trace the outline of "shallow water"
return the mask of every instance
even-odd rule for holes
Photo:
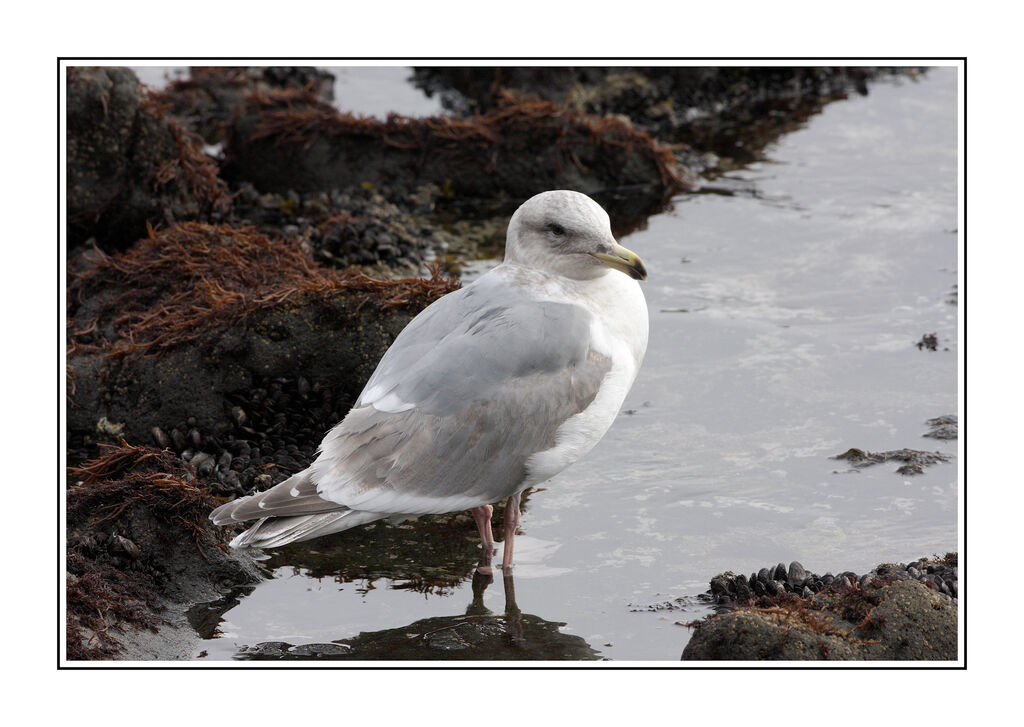
[[[957,412],[957,306],[949,303],[957,281],[956,146],[956,69],[938,68],[919,80],[872,84],[869,95],[835,103],[765,151],[766,160],[714,182],[719,193],[685,195],[622,242],[643,256],[651,275],[644,288],[651,313],[650,345],[642,371],[615,425],[596,450],[529,497],[517,546],[514,593],[521,612],[561,626],[556,633],[582,638],[600,658],[618,660],[678,660],[690,633],[676,622],[701,618],[708,610],[693,600],[720,571],[749,572],[796,559],[812,572],[864,571],[883,561],[904,561],[957,549],[957,443],[922,438],[926,419]],[[474,598],[470,582],[476,549],[471,537],[433,542],[421,558],[399,555],[389,565],[387,543],[373,555],[352,555],[376,535],[347,533],[280,550],[269,562],[276,577],[243,593],[195,655],[226,660],[258,642],[321,643],[466,613]],[[853,447],[874,451],[905,448],[943,451],[954,458],[913,477],[896,474],[897,463],[854,470],[831,457]],[[377,114],[402,74],[367,80],[351,68],[347,97],[353,111]],[[500,615],[506,606],[500,575],[476,603]],[[914,345],[926,333],[938,334],[938,351],[921,350]],[[682,597],[682,608],[650,612],[647,607]],[[354,89],[382,89],[361,108]],[[417,587],[420,578],[445,587]]]

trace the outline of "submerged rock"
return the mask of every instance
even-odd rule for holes
[[[944,415],[931,419],[927,420],[926,424],[931,427],[930,431],[921,436],[927,437],[944,440],[956,440],[958,437],[958,419],[956,415]]]
[[[929,452],[907,449],[879,452],[871,452],[855,448],[851,448],[845,452],[832,458],[838,460],[846,460],[855,468],[859,469],[894,460],[905,463],[897,469],[896,473],[904,475],[913,475],[923,473],[924,468],[939,463],[949,462],[950,456],[937,452]]]
[[[565,624],[547,621],[529,614],[510,615],[472,615],[423,619],[404,627],[368,633],[330,643],[319,643],[294,646],[285,642],[266,642],[243,648],[236,658],[244,660],[407,660],[411,661],[432,660],[508,661],[527,660],[597,660],[600,656],[581,637],[559,631]]]

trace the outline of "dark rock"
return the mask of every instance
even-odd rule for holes
[[[71,67],[67,69],[67,205],[69,246],[76,246],[93,237],[103,249],[121,249],[146,234],[147,223],[157,226],[184,220],[201,218],[227,206],[226,187],[217,175],[216,165],[203,153],[201,141],[163,113],[144,90],[131,70],[117,67]]]
[[[288,655],[292,657],[301,658],[329,658],[343,656],[347,656],[352,650],[351,646],[340,644],[308,644],[292,647],[288,649]]]
[[[829,590],[811,597],[804,608],[781,606],[770,611],[744,609],[717,615],[698,624],[681,657],[688,660],[957,660],[957,606],[948,599],[913,581],[895,581],[890,583],[870,584],[859,596]]]
[[[357,273],[318,268],[302,253],[248,230],[191,224],[161,231],[128,251],[99,262],[74,282],[69,319],[95,322],[93,342],[85,346],[72,336],[68,363],[76,378],[76,407],[68,407],[69,439],[87,444],[95,441],[95,422],[101,417],[124,422],[127,441],[146,441],[171,427],[170,441],[177,452],[194,446],[197,434],[205,450],[219,458],[219,431],[257,440],[263,457],[289,444],[301,445],[304,457],[315,449],[324,433],[339,421],[396,335],[418,311],[456,285],[440,278],[376,281]],[[317,385],[305,401],[294,394],[297,372]],[[123,328],[117,320],[150,320],[150,329]],[[272,397],[258,390],[270,382],[278,388]],[[292,455],[289,468],[308,465]],[[307,432],[302,442],[293,441],[298,432]],[[197,425],[182,431],[191,416]]]
[[[722,595],[730,593],[730,584],[726,578],[720,576],[712,579],[710,583],[711,592],[716,595]]]
[[[262,658],[281,658],[288,654],[292,646],[286,642],[273,641],[260,643],[253,646],[244,647],[240,653],[242,657],[255,659]]]
[[[308,191],[371,185],[378,187],[400,185],[409,192],[432,183],[456,198],[524,200],[543,190],[565,188],[590,193],[614,187],[642,185],[651,187],[652,209],[660,206],[673,192],[686,187],[672,151],[635,129],[627,120],[591,116],[542,101],[525,102],[509,98],[496,111],[464,120],[447,117],[416,119],[393,116],[383,121],[344,115],[312,96],[284,92],[250,97],[249,105],[230,125],[223,173],[228,179],[249,181],[262,191]]]
[[[326,101],[334,99],[333,87],[334,77],[331,73],[314,67],[229,67],[219,66],[214,67],[191,67],[188,79],[172,81],[161,91],[154,94],[162,103],[167,105],[170,113],[211,144],[223,141],[223,127],[244,106],[248,95],[290,89],[297,91],[307,91]]]
[[[917,72],[910,69],[839,67],[502,67],[416,67],[414,81],[429,94],[438,93],[447,108],[464,115],[496,109],[504,95],[531,96],[599,116],[612,114],[628,117],[635,126],[669,142],[683,142],[694,148],[687,157],[712,157],[707,165],[727,168],[756,159],[762,147],[822,108],[824,104],[853,92],[867,94],[867,82],[880,77]]]
[[[106,449],[103,456],[70,471],[82,484],[67,490],[67,567],[74,580],[68,579],[67,602],[68,658],[74,660],[159,658],[189,633],[183,612],[194,602],[217,597],[223,584],[253,583],[261,579],[259,568],[250,558],[225,548],[226,529],[213,527],[208,518],[209,510],[218,504],[195,480],[191,468],[171,453],[146,447],[123,446]]]
[[[958,421],[956,415],[945,415],[943,416],[931,419],[926,422],[932,429],[921,436],[927,437],[944,440],[956,440],[958,437]]]
[[[907,475],[919,474],[923,472],[923,468],[934,464],[948,462],[950,457],[939,452],[929,452],[906,449],[882,452],[871,452],[855,448],[851,448],[845,453],[831,457],[837,460],[846,460],[854,467],[858,469],[893,460],[906,463],[896,470],[897,473]]]
[[[937,337],[935,333],[931,333],[929,334],[924,334],[921,340],[915,344],[920,350],[937,351],[938,341]]]
[[[596,660],[600,656],[579,636],[563,633],[558,629],[565,624],[546,621],[533,615],[514,613],[500,616],[482,615],[428,618],[400,628],[361,634],[329,644],[314,644],[295,646],[280,642],[270,642],[245,649],[237,657],[243,660],[292,659],[347,660],[437,660],[507,661],[528,660]]]

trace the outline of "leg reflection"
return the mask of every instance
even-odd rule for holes
[[[493,581],[493,575],[490,566],[490,556],[483,556],[480,563],[472,578],[471,588],[472,586],[473,599],[466,611],[466,615],[473,616],[487,616],[493,613],[484,605],[484,594],[487,588]]]
[[[505,595],[505,628],[507,637],[514,643],[520,641],[523,635],[522,613],[516,602],[515,594],[514,577],[511,570],[504,570],[503,580]]]
[[[505,599],[503,622],[507,642],[514,645],[520,642],[523,636],[522,613],[516,602],[514,579],[511,569],[503,567],[503,583]],[[491,557],[488,552],[481,556],[478,566],[473,575],[471,583],[473,598],[466,611],[466,615],[480,617],[493,616],[492,611],[485,606],[484,597],[486,590],[494,580],[493,572],[491,566]]]

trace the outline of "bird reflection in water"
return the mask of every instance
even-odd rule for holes
[[[243,660],[461,660],[484,661],[541,660],[594,660],[602,658],[582,637],[560,631],[565,624],[524,613],[517,602],[513,569],[499,569],[492,565],[493,550],[482,553],[474,543],[472,550],[465,550],[456,561],[462,564],[462,576],[456,576],[450,571],[440,573],[428,567],[411,570],[399,566],[384,577],[392,590],[413,589],[436,595],[451,594],[469,576],[472,596],[462,614],[422,619],[402,627],[362,633],[324,643],[294,644],[279,640],[242,646],[233,658]],[[339,573],[336,560],[333,572],[310,570],[305,566],[332,560],[331,553],[307,552],[305,558],[294,548],[289,548],[287,562],[303,577],[331,578],[343,583],[377,580],[377,591],[382,581],[379,569],[371,576],[366,570],[352,567]],[[227,612],[239,603],[239,593],[219,601],[193,608],[193,622],[205,638],[218,638],[217,627]],[[495,614],[485,604],[485,595],[500,573],[504,594],[504,607],[502,614]],[[439,588],[427,586],[424,579],[443,585]],[[240,598],[252,597],[249,586]],[[417,577],[414,583],[406,580],[411,576]]]

